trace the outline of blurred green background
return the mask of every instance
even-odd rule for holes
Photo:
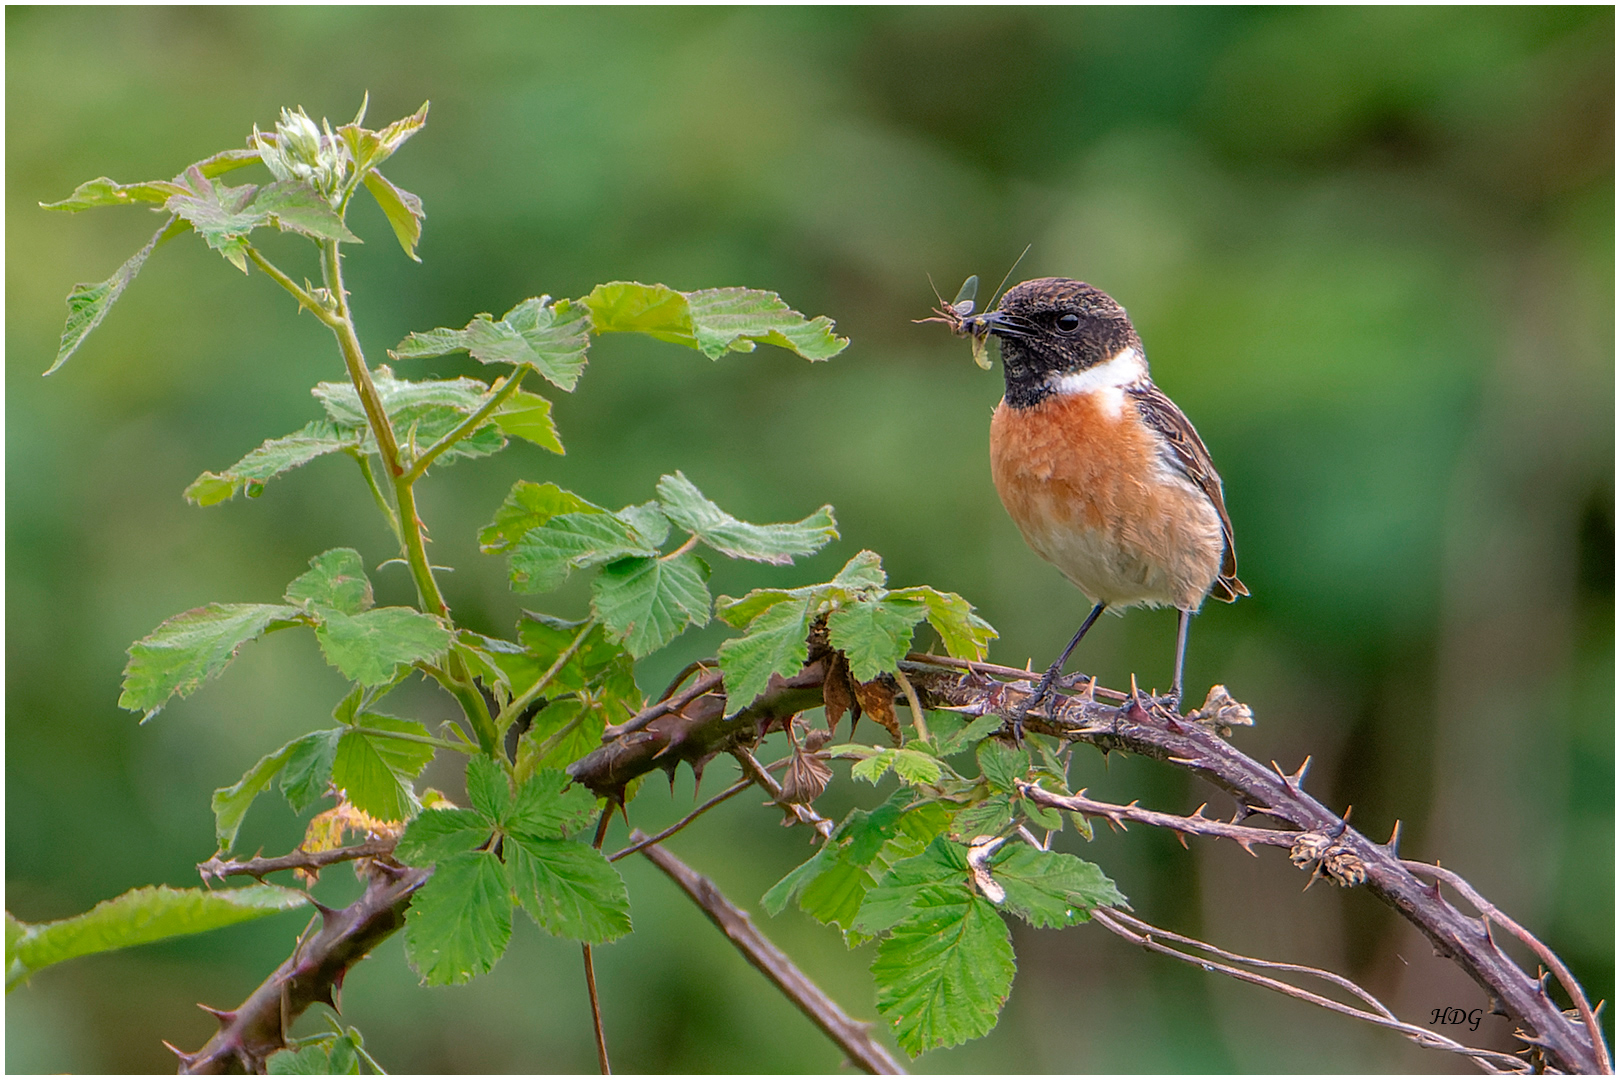
[[[1084,600],[1025,548],[990,486],[984,440],[1001,384],[939,327],[911,323],[972,272],[989,288],[1029,243],[1015,277],[1074,275],[1106,289],[1131,311],[1162,385],[1198,424],[1225,478],[1248,600],[1208,607],[1191,634],[1190,692],[1224,681],[1258,716],[1237,744],[1289,768],[1313,754],[1309,789],[1380,838],[1401,818],[1408,857],[1442,860],[1562,953],[1594,998],[1614,998],[1613,745],[1614,14],[1611,8],[1017,9],[11,9],[7,10],[6,908],[29,922],[63,917],[141,883],[189,885],[213,846],[209,795],[283,740],[323,722],[343,689],[306,634],[248,646],[229,674],[142,727],[115,706],[125,647],[169,615],[211,600],[270,600],[322,549],[352,544],[374,565],[393,554],[351,465],[329,458],[278,481],[261,498],[201,511],[180,499],[188,481],[319,415],[307,387],[342,374],[330,336],[260,275],[244,278],[192,237],[163,249],[68,367],[44,381],[72,283],[103,278],[149,236],[155,219],[132,209],[59,216],[36,209],[89,177],[165,178],[296,105],[344,122],[368,88],[378,126],[432,99],[430,122],[387,169],[428,208],[419,266],[404,259],[372,204],[357,208],[349,283],[372,360],[409,332],[616,279],[769,288],[853,338],[846,354],[815,367],[773,348],[716,362],[653,341],[600,340],[578,391],[555,406],[568,457],[526,447],[436,473],[421,497],[451,604],[469,626],[508,632],[520,606],[474,538],[514,478],[552,479],[610,506],[649,499],[658,474],[678,468],[739,517],[783,521],[833,502],[844,540],[793,569],[717,566],[715,592],[820,581],[862,546],[881,552],[894,582],[961,591],[1001,632],[992,659],[1046,664],[1084,613]],[[1303,1005],[1149,956],[1088,925],[1057,933],[1014,930],[1021,968],[1002,1022],[988,1038],[918,1060],[920,1071],[1444,1071],[1464,1064]],[[1309,890],[1282,857],[1135,830],[1088,845],[1145,918],[1243,952],[1324,965],[1354,976],[1409,1019],[1484,996],[1364,891]],[[629,861],[635,935],[597,952],[610,1046],[624,1071],[832,1071],[841,1058],[651,867]],[[230,931],[60,966],[7,998],[9,1071],[141,1071],[173,1068],[158,1038],[195,1048],[212,1024],[193,1004],[233,1005],[287,954],[303,917],[291,914]],[[348,979],[344,1006],[384,1066],[402,1071],[590,1071],[594,1066],[578,953],[523,921],[495,972],[461,989],[419,989],[396,937]],[[767,919],[756,898],[811,849],[745,797],[672,842],[857,1016],[874,1017],[869,957],[795,911]],[[1097,628],[1074,662],[1111,685],[1168,683],[1174,614],[1134,612]],[[1073,779],[1096,793],[1182,813],[1226,798],[1163,767],[1082,752]],[[267,798],[249,816],[242,846],[286,851],[300,823]],[[645,692],[722,639],[711,626],[643,663]],[[685,771],[672,795],[649,783],[631,816],[654,827],[693,805]],[[824,800],[829,813],[881,797],[843,774]],[[451,715],[449,699],[408,690],[395,703],[432,722]],[[577,617],[587,594],[578,586],[526,603]],[[375,574],[382,602],[412,602],[404,573]],[[1508,1025],[1494,1016],[1461,1038],[1508,1047]],[[272,236],[273,256],[314,277],[303,247]],[[400,366],[414,378],[469,370],[453,358]],[[334,871],[321,889],[341,901],[354,882]]]

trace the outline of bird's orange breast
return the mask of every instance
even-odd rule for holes
[[[991,427],[991,473],[1003,504],[1033,550],[1050,562],[1089,597],[1113,607],[1168,604],[1188,610],[1196,609],[1218,575],[1224,544],[1219,517],[1206,495],[1166,465],[1154,432],[1140,421],[1136,408],[1121,389],[1108,389],[1055,395],[1029,408],[1015,409],[1002,402],[994,412]]]

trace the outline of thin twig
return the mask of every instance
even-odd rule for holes
[[[605,728],[602,737],[604,743],[626,734],[642,730],[653,721],[666,714],[678,712],[692,701],[721,685],[722,677],[718,670],[707,674],[695,682],[685,691],[673,697],[668,697],[644,709],[635,716],[623,723]]]
[[[731,753],[742,766],[745,774],[769,794],[774,803],[797,817],[800,822],[810,825],[823,837],[830,836],[835,824],[820,814],[811,807],[802,803],[791,802],[784,800],[782,787],[754,757],[748,749],[739,746],[732,749]]]
[[[582,953],[594,1031],[600,1073],[607,1076],[612,1072],[608,1054],[594,969],[591,944],[582,942]],[[602,847],[614,807],[611,802],[602,810],[592,846],[598,850]]]
[[[419,456],[405,475],[406,482],[413,483],[424,475],[434,460],[456,443],[487,421],[492,413],[514,395],[528,371],[533,369],[527,364],[518,364],[499,389],[492,391],[483,404],[455,428],[443,436]]]
[[[494,723],[498,732],[504,732],[541,693],[556,675],[582,646],[586,638],[597,624],[592,618],[584,623],[571,643],[564,649],[546,672],[521,695],[511,700],[495,719]]]
[[[204,881],[238,875],[261,879],[268,874],[288,869],[314,871],[342,862],[391,855],[397,843],[397,838],[377,838],[355,845],[316,852],[295,851],[287,855],[272,858],[256,857],[246,860],[223,860],[217,855],[196,866]]]
[[[1043,677],[1045,673],[982,662],[924,653],[910,653],[906,659],[915,662],[955,668],[1017,680],[1033,682]],[[1077,672],[1054,680],[1053,687],[1057,689],[1071,689],[1090,681],[1090,677]],[[1094,691],[1099,696],[1119,701],[1129,700],[1129,694],[1099,686]]]
[[[1077,812],[1091,816],[1104,818],[1123,828],[1124,820],[1172,830],[1180,834],[1188,833],[1221,837],[1232,840],[1254,855],[1251,845],[1257,843],[1270,846],[1293,847],[1300,832],[1254,828],[1208,818],[1199,813],[1188,816],[1175,815],[1141,808],[1135,801],[1127,805],[1110,804],[1088,798],[1084,789],[1072,796],[1061,796],[1046,791],[1037,784],[1021,781],[1017,782],[1019,791],[1038,805]]]
[[[677,884],[700,907],[750,963],[775,984],[783,994],[844,1051],[852,1064],[871,1074],[902,1074],[906,1071],[887,1049],[871,1037],[868,1024],[854,1020],[797,968],[785,954],[758,931],[747,913],[731,903],[710,880],[692,870],[666,849],[653,844],[642,848],[642,853]],[[648,838],[638,830],[631,833],[631,839],[639,843]]]
[[[1402,864],[1415,873],[1430,875],[1449,884],[1480,913],[1482,919],[1502,926],[1530,948],[1555,974],[1571,999],[1601,1056],[1604,1072],[1612,1072],[1612,1063],[1595,1012],[1573,974],[1555,953],[1521,925],[1506,915],[1482,896],[1461,876],[1440,866],[1404,859]]]
[[[926,742],[930,740],[929,731],[926,721],[924,712],[915,689],[910,681],[902,671],[897,669],[894,673],[899,684],[906,697],[910,709],[913,715],[913,720],[918,738]]]
[[[1269,977],[1216,961],[1192,955],[1166,945],[1156,939],[1163,937],[1181,941],[1213,955],[1224,955],[1239,962],[1274,967],[1279,965],[1229,954],[1200,942],[1165,932],[1114,909],[1097,909],[1092,912],[1093,919],[1115,934],[1149,950],[1210,971],[1215,971],[1360,1020],[1401,1032],[1421,1046],[1458,1053],[1471,1058],[1485,1071],[1527,1073],[1531,1070],[1526,1062],[1507,1053],[1465,1046],[1438,1033],[1395,1019],[1386,1007],[1377,1004],[1377,1013],[1360,1009]],[[1327,972],[1291,965],[1295,969],[1338,980]],[[1364,991],[1357,991],[1364,1001],[1372,998]],[[1511,1068],[1497,1068],[1497,1061]]]
[[[729,787],[696,808],[677,822],[660,832],[626,847],[608,857],[608,862],[616,862],[651,845],[659,843],[683,829],[699,816],[716,806],[753,786],[755,782],[752,778],[746,778]]]

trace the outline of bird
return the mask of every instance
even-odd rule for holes
[[[1205,445],[1184,413],[1152,382],[1142,341],[1123,307],[1103,291],[1079,280],[1051,277],[1024,281],[1007,291],[996,308],[974,316],[968,303],[940,313],[960,332],[999,339],[1006,393],[992,415],[989,443],[992,478],[1003,505],[1033,551],[1055,567],[1095,605],[1021,711],[1018,720],[1045,700],[1071,654],[1105,610],[1170,606],[1179,610],[1174,672],[1166,703],[1179,713],[1189,621],[1208,595],[1229,603],[1250,592],[1236,575],[1235,547],[1221,481]]]

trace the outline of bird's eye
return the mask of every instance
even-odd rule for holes
[[[1070,312],[1059,316],[1056,321],[1056,325],[1059,330],[1067,333],[1072,332],[1078,329],[1081,322],[1080,318],[1077,314]]]

